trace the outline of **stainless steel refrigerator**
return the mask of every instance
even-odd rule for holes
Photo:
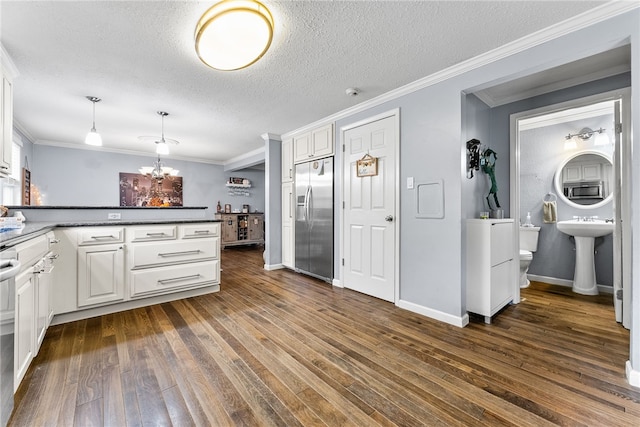
[[[296,165],[295,173],[296,191],[295,254],[295,270],[322,279],[331,283],[333,276],[333,158],[330,157]]]

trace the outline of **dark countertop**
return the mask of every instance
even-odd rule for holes
[[[175,223],[179,224],[198,223],[221,222],[221,220],[215,219],[193,219],[143,220],[107,220],[58,222],[25,222],[21,228],[4,232],[0,232],[0,250],[11,247],[17,244],[46,233],[58,227],[108,226],[119,226],[142,225],[160,224]]]

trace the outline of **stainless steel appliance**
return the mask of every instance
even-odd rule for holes
[[[15,277],[20,269],[20,263],[17,258],[15,250],[11,249],[0,251],[0,426],[6,426],[13,410],[14,368],[14,340],[15,318]]]
[[[604,185],[603,181],[600,180],[596,181],[587,181],[565,182],[564,185],[564,194],[569,200],[590,199],[604,199]]]
[[[295,254],[295,270],[321,279],[331,283],[333,275],[333,158],[329,157],[296,165],[295,171],[296,193]]]

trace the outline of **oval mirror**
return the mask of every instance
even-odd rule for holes
[[[562,200],[570,206],[581,209],[590,209],[600,207],[611,201],[613,196],[613,165],[609,156],[602,152],[590,151],[581,151],[570,156],[561,163],[555,175],[555,185],[557,193]]]

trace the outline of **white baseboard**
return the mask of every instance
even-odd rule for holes
[[[270,265],[268,264],[264,264],[264,269],[268,271],[276,270],[285,268],[286,267],[282,264],[274,264]]]
[[[426,307],[402,300],[399,300],[396,305],[399,307],[425,316],[457,327],[465,327],[469,322],[469,318],[467,313],[460,317],[456,316]]]
[[[556,285],[568,287],[573,287],[573,280],[562,279],[551,277],[531,274],[527,274],[528,279],[531,281],[536,281]],[[613,286],[602,285],[598,284],[597,286],[600,293],[613,294]]]
[[[332,281],[332,286],[343,288],[344,287],[339,279],[334,278]]]
[[[626,361],[626,376],[628,381],[630,385],[636,387],[640,387],[640,371],[636,370],[633,369],[630,361]]]

